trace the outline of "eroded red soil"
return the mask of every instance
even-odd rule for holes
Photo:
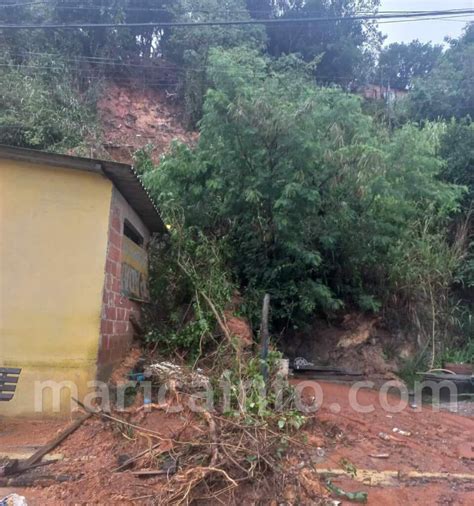
[[[301,473],[313,466],[320,472],[330,469],[341,469],[342,462],[349,462],[360,474],[367,470],[380,472],[395,471],[400,474],[392,483],[373,485],[345,477],[335,477],[332,482],[347,491],[368,491],[368,505],[471,505],[474,492],[474,464],[472,451],[474,430],[474,419],[443,412],[436,412],[427,407],[418,412],[409,407],[399,413],[387,413],[381,405],[378,391],[360,390],[356,398],[361,406],[374,406],[373,412],[362,414],[353,409],[349,400],[349,385],[320,383],[324,397],[323,403],[307,433],[308,448],[293,453],[291,465],[300,460]],[[43,467],[39,472],[72,480],[40,488],[16,488],[16,492],[26,496],[30,504],[152,504],[152,499],[166,484],[166,477],[151,478],[144,480],[133,476],[131,472],[113,473],[120,455],[133,455],[151,444],[151,440],[97,419],[91,419],[54,451],[63,455],[65,460]],[[0,423],[0,451],[10,451],[38,446],[55,436],[60,426],[68,423],[38,421],[32,422],[2,419]],[[153,412],[140,422],[144,426],[157,431],[165,437],[174,436],[189,422],[187,415]],[[414,471],[425,473],[443,473],[447,478],[431,479],[427,476],[409,480],[406,474]],[[451,473],[470,475],[472,479],[463,481],[448,478]],[[193,420],[184,437],[192,438],[192,430],[201,430]],[[291,492],[295,504],[318,504],[304,500]],[[392,433],[395,427],[411,433],[410,437]],[[378,435],[382,432],[393,437],[386,442]],[[271,500],[261,497],[259,504],[270,504]],[[370,456],[387,454],[389,458],[381,459]],[[389,402],[396,407],[398,400],[392,397]],[[145,460],[139,467],[145,467],[151,463]],[[0,488],[0,497],[8,491]]]
[[[197,133],[189,132],[183,125],[181,108],[164,89],[144,88],[138,84],[120,85],[109,83],[97,104],[98,114],[103,136],[103,148],[113,160],[128,163],[132,162],[134,153],[139,149],[149,145],[153,145],[152,156],[157,163],[161,155],[167,152],[173,140],[178,140],[191,145],[197,140]]]
[[[342,432],[330,446],[326,460],[316,467],[340,468],[341,458],[353,463],[357,469],[384,471],[388,470],[400,472],[401,480],[396,486],[382,487],[366,486],[354,480],[340,479],[334,481],[348,491],[365,490],[369,492],[369,505],[445,505],[471,505],[474,492],[474,419],[454,414],[434,411],[427,406],[418,412],[409,407],[398,413],[387,413],[381,406],[379,392],[371,390],[360,390],[356,398],[362,406],[374,406],[374,412],[362,414],[351,408],[349,400],[349,386],[326,383],[322,385],[324,397],[323,404],[317,416],[320,421],[328,423]],[[470,483],[462,483],[453,479],[435,480],[422,479],[403,482],[403,474],[411,471],[468,474],[472,476]],[[411,436],[402,436],[392,432],[395,427],[411,433]],[[382,432],[396,438],[386,442],[378,435]],[[389,454],[387,459],[374,458],[369,455]],[[394,406],[399,405],[399,399],[393,397],[388,401]],[[340,413],[335,413],[337,405],[341,408]]]

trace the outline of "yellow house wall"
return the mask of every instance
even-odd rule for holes
[[[43,414],[53,414],[53,397],[47,393],[35,402],[35,381],[72,382],[72,391],[81,397],[88,391],[87,382],[95,379],[100,327],[100,322],[112,186],[111,182],[100,175],[76,170],[57,168],[14,161],[0,160],[0,366],[19,367],[23,369],[14,399],[8,402],[0,402],[0,415],[33,415],[42,409]],[[69,402],[62,402],[62,415],[70,410]],[[62,389],[62,401],[68,401],[67,389]]]

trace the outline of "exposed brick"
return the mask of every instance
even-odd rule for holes
[[[118,233],[122,232],[120,212],[115,208],[112,211],[111,225],[112,229]]]
[[[113,298],[114,304],[116,307],[120,307],[122,308],[127,307],[127,306],[129,302],[126,298],[118,293],[115,293]]]
[[[115,321],[113,325],[113,329],[114,334],[123,334],[127,332],[127,323],[122,321]]]
[[[106,350],[110,350],[111,346],[110,344],[111,342],[111,335],[109,334],[105,334],[107,335],[103,335],[102,340],[102,349]],[[112,326],[113,328],[113,323]]]
[[[101,364],[105,364],[110,362],[111,360],[111,351],[106,349],[102,349],[99,354],[98,358],[98,362]]]
[[[112,306],[113,307],[107,307],[105,313],[105,318],[108,320],[116,320],[117,318],[117,310],[116,308]]]
[[[117,262],[119,262],[121,259],[121,253],[120,249],[113,245],[110,245],[109,248],[108,256],[110,260]]]
[[[112,290],[117,293],[119,293],[121,288],[121,284],[119,278],[115,277],[113,277],[112,286]]]
[[[103,337],[104,337],[109,334],[109,335],[113,333],[114,329],[113,328],[113,322],[109,320],[102,320],[101,323],[101,333]]]
[[[122,235],[119,233],[113,230],[111,230],[109,236],[109,243],[113,245],[119,249],[121,249],[122,245]]]
[[[121,294],[121,256],[123,236],[123,219],[121,205],[117,205],[117,201],[113,200],[111,210],[109,227],[107,255],[105,269],[105,276],[103,296],[103,305],[101,315],[101,344],[98,356],[99,370],[106,372],[114,364],[120,361],[130,348],[133,338],[133,329],[129,321],[129,316],[133,313],[138,319],[140,315],[140,305]]]
[[[104,286],[103,297],[103,301],[104,305],[108,305],[112,299],[113,302],[113,294],[105,287]]]
[[[108,259],[106,263],[106,273],[111,275],[114,276],[118,276],[119,272],[119,266],[118,262],[116,262],[110,259]]]
[[[106,274],[105,277],[105,289],[111,292],[112,292],[112,288],[113,276],[110,274]]]
[[[118,308],[117,311],[117,320],[128,320],[127,315],[127,309],[123,308]]]

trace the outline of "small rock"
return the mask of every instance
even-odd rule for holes
[[[285,489],[283,493],[283,497],[287,503],[291,504],[292,505],[297,503],[297,496],[296,491],[294,486],[290,485],[288,485]]]
[[[474,460],[474,444],[472,443],[461,443],[457,448],[457,453],[459,458],[462,459]]]
[[[399,434],[403,436],[407,436],[407,437],[411,436],[411,432],[400,429],[396,427],[392,429],[393,432]]]
[[[118,467],[120,467],[124,465],[130,458],[130,456],[126,454],[123,454],[119,455],[117,460],[118,464]],[[132,468],[133,467],[133,463],[128,464],[123,470],[127,470]]]

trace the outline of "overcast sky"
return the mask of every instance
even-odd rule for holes
[[[443,19],[389,24],[380,24],[380,30],[388,36],[384,44],[389,44],[393,42],[409,42],[415,39],[418,39],[423,42],[443,43],[444,38],[447,34],[452,37],[456,37],[460,35],[464,26],[468,20],[474,21],[474,16],[465,15],[461,18],[463,21],[448,19],[450,20]],[[474,0],[381,0],[380,11],[419,10],[440,10],[470,8],[474,8]]]

